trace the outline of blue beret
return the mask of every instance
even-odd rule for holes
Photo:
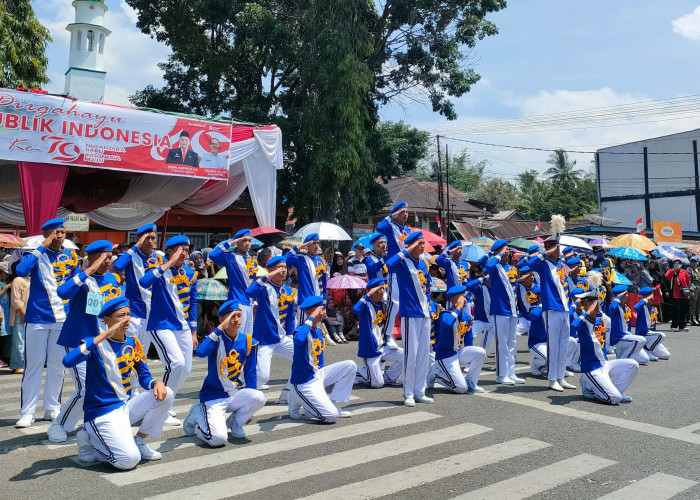
[[[574,296],[578,298],[597,298],[598,296],[596,290],[589,286],[587,290],[585,290],[582,288],[578,288],[574,289]]]
[[[691,256],[689,260],[692,261],[700,261],[700,259],[696,256]]]
[[[392,214],[404,208],[407,208],[407,206],[406,202],[398,202],[392,207],[391,212]]]
[[[189,246],[190,242],[188,237],[185,235],[178,235],[170,238],[165,244],[165,249],[170,248],[176,246],[184,245]]]
[[[612,288],[612,294],[617,295],[628,291],[628,286],[626,285],[618,284]]]
[[[495,242],[494,242],[491,248],[491,253],[495,253],[506,246],[507,246],[507,241],[505,240],[499,240]]]
[[[611,268],[612,266],[612,265],[609,259],[604,259],[602,263],[602,268]]]
[[[453,242],[447,247],[447,250],[452,250],[458,247],[462,246],[462,241],[458,240],[457,240]]]
[[[98,318],[104,318],[105,316],[109,316],[117,310],[125,307],[129,307],[129,303],[126,297],[117,297],[106,302],[103,306],[98,314]]]
[[[66,221],[66,219],[62,218],[55,218],[50,220],[49,220],[44,223],[41,228],[43,230],[54,229],[59,228],[63,228]]]
[[[486,255],[484,255],[477,261],[479,265],[483,268],[488,263],[489,257]]]
[[[654,291],[651,287],[645,286],[647,287],[644,287],[639,290],[639,294],[643,296],[649,295],[653,293]]]
[[[305,311],[305,310],[319,306],[323,304],[323,299],[321,296],[313,295],[308,297],[299,305],[299,309]]]
[[[534,285],[531,290],[532,293],[536,294],[540,294],[541,290],[540,286],[538,285]]]
[[[567,266],[573,266],[577,265],[581,263],[581,259],[577,257],[574,257],[567,260],[566,263]]]
[[[573,296],[577,296],[585,292],[586,291],[583,287],[577,286],[571,292],[571,293]]]
[[[318,233],[312,233],[310,234],[304,238],[303,243],[306,243],[310,241],[317,241],[319,240],[319,236]]]
[[[251,236],[251,231],[248,229],[241,229],[243,230],[239,230],[234,236],[234,239],[241,238],[247,236]]]
[[[274,256],[269,259],[266,264],[266,268],[270,269],[274,267],[280,263],[285,263],[287,259],[283,256]]]
[[[157,228],[155,224],[146,224],[141,226],[137,229],[136,234],[137,237],[143,235],[144,233],[155,232],[157,231]]]
[[[524,265],[519,269],[521,274],[525,274],[531,272],[530,266]]]
[[[541,248],[539,245],[535,244],[536,245],[532,245],[527,249],[527,253],[531,253],[538,252],[542,249]]]
[[[404,241],[405,245],[409,246],[419,239],[423,239],[424,237],[422,231],[416,231],[409,234]]]
[[[569,252],[574,251],[573,247],[572,246],[568,246],[563,249],[562,253],[566,253]]]
[[[526,257],[522,257],[515,264],[518,269],[522,269],[521,268],[526,266],[528,261],[528,258]]]
[[[386,285],[385,279],[381,278],[374,278],[367,283],[366,289],[370,290],[371,289],[382,285]]]
[[[234,311],[242,309],[238,300],[228,300],[221,305],[218,310],[218,316],[223,317]]]
[[[370,244],[373,244],[380,239],[386,239],[384,235],[380,233],[374,233],[370,236],[369,240]]]
[[[590,271],[597,272],[601,272],[601,268],[595,268]]]
[[[106,240],[98,240],[88,245],[84,250],[87,254],[95,252],[112,252],[113,245],[110,241]]]
[[[449,300],[454,296],[466,292],[466,286],[462,285],[458,285],[451,287],[447,292],[447,300]]]

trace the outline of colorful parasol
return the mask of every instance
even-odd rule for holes
[[[366,288],[367,283],[363,280],[354,276],[346,275],[341,275],[332,278],[328,280],[327,285],[327,289],[362,289]]]
[[[620,258],[633,260],[646,261],[647,259],[644,253],[634,248],[628,247],[619,247],[611,249],[608,253],[613,256]]]
[[[639,234],[631,233],[621,235],[614,238],[609,242],[611,247],[630,247],[645,252],[649,252],[657,248],[653,241],[646,237]]]
[[[27,246],[27,243],[21,238],[15,235],[6,233],[0,233],[0,247],[7,248],[21,248]]]

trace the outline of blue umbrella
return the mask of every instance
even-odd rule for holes
[[[616,284],[631,286],[633,285],[633,282],[627,278],[624,274],[616,272],[614,276],[613,282]]]
[[[480,258],[486,255],[484,249],[477,245],[472,244],[465,246],[462,255],[462,260],[469,261],[467,262],[477,263]]]
[[[364,248],[372,248],[372,244],[370,243],[370,239],[379,233],[368,233],[359,238],[353,245],[353,249],[357,244],[361,244]]]
[[[609,254],[620,258],[629,259],[633,260],[646,261],[647,257],[641,251],[631,247],[617,247],[609,251]]]

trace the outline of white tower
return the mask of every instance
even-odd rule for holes
[[[66,28],[71,34],[69,57],[69,68],[65,75],[65,93],[80,100],[102,102],[104,98],[106,72],[104,70],[104,55],[105,39],[112,32],[103,26],[104,15],[108,9],[103,0],[76,0],[71,3],[75,9],[75,22],[70,24]]]

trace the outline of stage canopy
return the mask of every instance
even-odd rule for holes
[[[30,233],[35,234],[43,220],[70,212],[85,213],[96,223],[117,230],[128,230],[157,220],[171,207],[176,205],[201,215],[214,214],[228,207],[248,187],[259,226],[275,226],[277,168],[282,168],[281,131],[276,127],[239,126],[228,122],[78,101],[65,98],[0,89],[0,220],[16,225],[25,225]],[[180,160],[171,160],[171,151],[179,151],[179,139],[189,135],[190,151]],[[225,162],[218,166],[212,160],[212,139],[219,141],[220,155],[227,155],[228,173]],[[26,217],[22,206],[32,206]]]

